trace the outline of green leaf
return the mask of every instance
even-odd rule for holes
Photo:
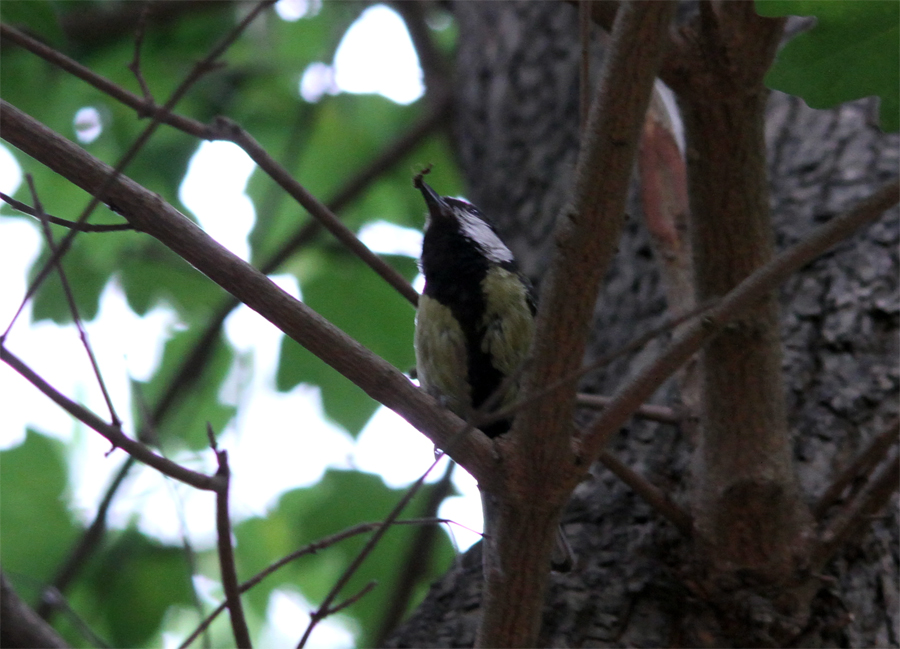
[[[58,441],[28,430],[25,442],[17,447],[0,453],[0,522],[0,563],[7,574],[24,587],[19,594],[28,599],[36,590],[36,586],[48,583],[76,537],[78,528],[72,521],[67,509],[64,496],[67,482],[67,472],[63,457],[64,446]]]
[[[130,307],[141,316],[162,302],[175,308],[182,319],[188,322],[203,325],[220,309],[227,299],[227,293],[169,249],[153,239],[144,236],[119,262],[120,276]]]
[[[220,402],[218,394],[232,364],[233,350],[219,335],[208,349],[205,361],[191,360],[193,369],[189,383],[181,386],[162,420],[153,432],[166,442],[177,439],[191,449],[200,449],[208,446],[207,421],[216,433],[220,433],[234,415],[235,407]],[[135,404],[138,404],[135,421],[143,421],[147,418],[139,405],[144,404],[150,411],[154,411],[170,388],[183,365],[190,360],[198,339],[195,331],[185,331],[177,334],[167,342],[160,369],[149,383],[134,382]]]
[[[782,48],[766,78],[766,84],[775,89],[800,96],[813,108],[829,108],[841,103],[873,95],[881,97],[880,113],[883,131],[892,132],[900,128],[900,2],[868,2],[860,0],[757,0],[756,7],[760,15],[771,16],[800,15],[817,17],[817,24],[812,30],[800,34]]]
[[[109,634],[108,640],[114,647],[131,647],[146,646],[147,641],[157,630],[169,605],[189,605],[192,601],[191,575],[186,562],[184,549],[179,547],[165,547],[134,530],[128,530],[118,536],[109,551],[92,563],[87,579],[87,587],[96,603],[96,609],[102,617],[103,627]]]
[[[321,262],[311,268],[309,275],[300,279],[304,302],[339,328],[402,371],[409,369],[414,363],[413,341],[414,311],[410,304],[371,270],[349,254],[340,251],[323,255]],[[374,412],[378,404],[357,387],[292,340],[285,338],[282,343],[277,379],[277,389],[286,391],[303,382],[320,386],[325,412],[354,435],[358,433]],[[391,257],[390,262],[410,280],[416,271],[414,260],[402,257]]]

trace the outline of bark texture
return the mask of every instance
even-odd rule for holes
[[[497,222],[528,273],[539,277],[553,222],[570,189],[578,136],[578,28],[575,8],[553,2],[464,2],[453,5],[460,27],[457,79],[457,151],[470,183],[469,197]],[[900,302],[898,295],[898,221],[896,209],[790,278],[779,295],[784,379],[794,462],[803,495],[811,504],[898,411]],[[592,468],[593,479],[578,486],[562,520],[579,562],[568,575],[551,574],[541,645],[548,646],[714,646],[729,634],[716,607],[755,609],[754,599],[706,602],[688,582],[692,559],[675,530],[604,468]],[[774,93],[769,100],[766,132],[776,249],[782,249],[899,174],[898,136],[884,135],[871,123],[871,102],[861,101],[829,111],[813,111],[797,99]],[[801,646],[897,646],[900,641],[897,496],[890,506],[830,562],[812,605],[811,622],[797,641]],[[589,358],[621,347],[637,333],[661,323],[667,309],[662,282],[636,199],[617,256],[599,297]],[[390,647],[472,646],[478,619],[481,561],[477,545],[432,590],[424,603],[388,643]],[[685,502],[692,483],[692,440],[675,426],[636,421],[620,432],[610,451],[661,488]],[[586,388],[608,395],[665,343],[658,341],[586,379]],[[677,404],[677,391],[672,381],[654,397],[657,404]]]

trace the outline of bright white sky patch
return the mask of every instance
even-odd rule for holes
[[[7,147],[0,144],[0,191],[8,195],[13,195],[17,190],[22,181],[22,174],[21,169],[14,157]],[[4,212],[9,213],[9,207],[4,207]],[[4,277],[9,277],[5,274]]]
[[[248,196],[244,193],[250,176],[256,166],[245,152],[233,143],[221,141],[204,141],[189,162],[187,173],[179,191],[179,199],[197,218],[204,230],[224,247],[245,260],[249,259],[249,247],[247,237],[255,221],[254,207]]]
[[[279,0],[275,6],[275,10],[281,19],[290,22],[294,22],[302,18],[315,16],[321,8],[321,0]]]
[[[380,220],[368,223],[361,228],[358,234],[359,239],[374,252],[382,254],[402,255],[415,258],[420,257],[422,242],[422,232],[418,230],[404,227]]]
[[[421,97],[424,92],[421,72],[416,53],[403,20],[394,11],[383,5],[375,5],[362,13],[345,34],[336,52],[334,63],[336,84],[344,91],[354,93],[379,93],[399,104],[408,104]]]
[[[334,75],[334,68],[322,62],[313,62],[307,66],[302,76],[300,83],[300,94],[303,99],[310,103],[316,103],[326,94],[334,95],[339,93],[340,91],[335,82]]]

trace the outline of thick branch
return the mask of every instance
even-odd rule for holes
[[[665,33],[676,6],[672,3],[629,3],[618,11],[612,45],[586,130],[577,170],[573,202],[558,216],[554,259],[544,283],[533,348],[533,364],[523,380],[525,398],[577,372],[581,364],[600,282],[611,260],[624,223],[626,198],[641,126],[662,54]],[[572,384],[547,396],[529,401],[516,419],[512,433],[497,443],[510,449],[503,462],[507,488],[502,493],[483,488],[486,516],[484,615],[476,642],[480,646],[535,646],[551,551],[556,535],[555,527],[569,488],[562,477],[579,473],[572,456],[570,439],[576,386]]]

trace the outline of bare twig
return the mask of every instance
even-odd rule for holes
[[[135,39],[133,60],[129,63],[128,68],[135,76],[143,93],[144,99],[148,104],[153,105],[153,96],[143,76],[141,69],[141,51],[151,6],[149,1],[143,7],[135,32]]]
[[[654,509],[675,525],[680,532],[687,537],[691,537],[693,526],[692,518],[688,513],[669,498],[665,493],[629,467],[605,449],[599,456],[599,461],[648,503]]]
[[[340,603],[326,610],[317,611],[312,614],[321,620],[342,610],[348,607],[359,600],[374,588],[377,584],[377,580],[370,580],[359,592]]]
[[[379,628],[374,646],[383,647],[385,640],[404,616],[416,587],[426,573],[430,562],[439,530],[434,526],[424,526],[418,529],[405,552],[390,593],[382,599],[388,599],[389,604],[379,624]],[[443,477],[429,489],[422,510],[423,517],[435,517],[440,505],[452,493],[452,475],[456,464],[449,461]]]
[[[114,496],[133,465],[137,461],[133,455],[129,455],[108,488],[99,506],[96,514],[91,524],[83,533],[77,544],[57,571],[49,586],[45,588],[45,592],[52,591],[59,593],[63,593],[82,567],[86,564],[89,556],[98,549],[102,537],[106,529],[106,518]],[[43,618],[47,618],[55,609],[54,598],[43,595],[36,609],[37,613]]]
[[[849,465],[843,470],[819,498],[812,510],[815,519],[821,519],[831,507],[839,501],[849,486],[859,487],[857,483],[865,483],[871,472],[884,458],[891,447],[898,442],[898,426],[900,422],[896,419],[872,440],[867,448]]]
[[[116,412],[102,376],[77,307],[72,290],[62,264],[62,257],[55,264],[60,280],[74,323],[76,327],[109,412],[112,426],[117,428],[121,426],[121,421]],[[56,252],[56,247],[51,230],[41,203],[31,174],[26,174],[26,179],[32,195],[32,199],[41,224],[43,233],[48,247],[52,254]]]
[[[0,34],[78,77],[126,105],[135,109],[141,116],[150,115],[159,122],[169,124],[189,134],[209,140],[224,139],[241,146],[256,163],[305,208],[342,243],[414,304],[419,297],[403,277],[360,242],[352,232],[337,220],[333,213],[345,204],[345,196],[356,196],[361,186],[366,186],[390,164],[406,153],[439,123],[446,119],[451,104],[445,95],[439,93],[433,110],[412,129],[379,157],[350,183],[325,207],[312,196],[246,132],[229,120],[218,120],[211,126],[171,113],[169,103],[161,110],[147,100],[125,90],[60,53],[6,25],[0,25]],[[273,260],[275,266],[283,262],[283,256],[295,250],[299,241],[306,241],[313,234],[304,228],[292,237]]]
[[[650,404],[642,404],[633,414],[637,417],[662,423],[675,424],[679,424],[683,422],[685,418],[685,414],[676,409],[670,407]],[[610,402],[612,397],[597,395],[580,393],[576,395],[576,403],[580,406],[598,409],[604,409]]]
[[[326,596],[316,612],[311,615],[311,620],[297,647],[300,649],[305,646],[314,628],[325,616],[322,612],[327,612],[331,604],[346,584],[384,535],[402,511],[422,486],[426,478],[443,457],[444,453],[440,453],[431,465],[416,482],[411,485],[403,496],[372,535],[366,544],[347,568]]]
[[[900,457],[896,451],[890,455],[882,468],[871,477],[867,484],[845,508],[833,519],[828,524],[819,536],[818,541],[810,554],[810,565],[813,571],[818,572],[846,544],[848,540],[868,523],[871,517],[876,515],[887,503],[898,488],[898,479],[900,479]]]
[[[60,393],[4,346],[0,344],[0,360],[6,363],[68,413],[102,435],[115,447],[122,449],[142,462],[175,479],[200,489],[214,491],[218,488],[218,479],[214,476],[209,476],[193,471],[154,453],[145,445],[128,437],[117,427],[109,425],[92,412],[72,401]]]
[[[783,251],[740,283],[709,310],[701,322],[689,325],[656,360],[644,368],[614,395],[610,403],[585,435],[583,449],[586,459],[595,458],[618,428],[665,380],[721,328],[738,317],[797,270],[850,235],[858,228],[877,219],[900,200],[900,182],[894,181],[884,186],[850,210],[832,219],[812,232],[806,239]]]
[[[222,583],[236,645],[241,649],[248,649],[252,647],[248,628],[241,603],[240,592],[231,538],[231,527],[228,502],[229,495],[230,475],[226,450],[217,450],[212,430],[208,424],[208,432],[218,463],[218,469],[216,476],[220,479],[216,491],[216,520],[218,553]]]
[[[45,214],[46,218],[50,223],[73,229],[79,229],[84,232],[94,232],[131,231],[135,229],[129,223],[116,224],[95,224],[85,223],[80,225],[73,221]],[[13,209],[33,217],[40,219],[35,209],[20,201],[0,192],[0,199],[10,205]]]

